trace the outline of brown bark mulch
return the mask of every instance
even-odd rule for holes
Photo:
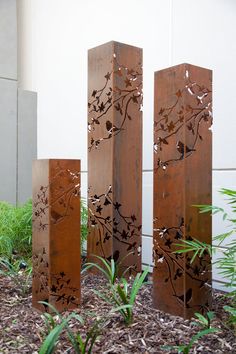
[[[138,296],[134,310],[134,321],[129,327],[125,326],[118,312],[106,317],[112,307],[95,295],[92,290],[96,289],[104,292],[107,287],[103,278],[97,276],[85,275],[82,282],[82,307],[75,311],[84,318],[85,322],[83,326],[73,319],[71,323],[71,328],[74,332],[79,331],[84,335],[95,319],[105,319],[102,333],[94,345],[93,353],[146,353],[168,353],[162,349],[162,345],[175,345],[187,343],[197,331],[197,327],[187,320],[161,312],[152,307],[152,285],[144,285]],[[31,288],[26,295],[20,294],[20,290],[9,277],[0,275],[0,353],[21,354],[28,353],[37,354],[46,332],[46,327],[41,315],[31,307]],[[199,340],[190,353],[220,353],[236,353],[236,340],[233,329],[226,323],[227,317],[223,307],[228,301],[221,292],[214,291],[213,311],[217,314],[212,325],[222,330],[219,334],[210,334]],[[66,337],[63,333],[55,353],[75,353]],[[170,354],[177,352],[169,350]]]

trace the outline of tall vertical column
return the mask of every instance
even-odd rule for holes
[[[42,311],[48,308],[43,305],[38,303],[38,301],[45,301],[53,305],[60,311],[78,306],[80,302],[80,270],[81,266],[80,233],[80,160],[54,160],[35,160],[33,164],[33,284],[32,288],[33,296],[33,306]]]
[[[205,254],[190,264],[192,254],[177,254],[173,252],[179,247],[174,245],[182,240],[191,240],[195,238],[206,243],[211,243],[211,215],[199,214],[199,210],[192,205],[211,204],[212,196],[212,134],[210,130],[212,122],[212,74],[211,70],[187,64],[182,64],[155,73],[154,151],[154,273],[153,277],[154,287],[154,305],[158,308],[169,313],[187,318],[191,317],[194,313],[208,308],[211,301],[211,269],[209,256]]]
[[[119,261],[125,256],[123,263],[124,268],[130,267],[135,271],[141,271],[141,226],[142,186],[142,114],[141,110],[142,100],[142,49],[117,42],[110,42],[89,50],[88,59],[88,180],[89,220],[88,255],[91,259],[93,255],[98,255],[108,259]]]

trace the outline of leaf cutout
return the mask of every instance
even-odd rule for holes
[[[183,96],[182,95],[180,88],[175,94],[178,98]]]
[[[107,72],[107,73],[104,77],[107,79],[105,80],[110,80],[111,76],[111,73]]]

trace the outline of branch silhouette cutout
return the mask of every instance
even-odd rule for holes
[[[88,150],[90,151],[97,148],[107,140],[121,133],[125,128],[126,121],[129,120],[136,119],[131,114],[129,110],[132,105],[137,105],[139,110],[141,110],[142,104],[142,70],[141,63],[135,68],[128,68],[118,63],[116,59],[114,59],[114,63],[115,69],[110,72],[107,72],[104,76],[104,84],[102,88],[98,89],[93,89],[88,104],[88,130],[90,137]],[[120,117],[118,126],[115,125],[110,121],[106,119],[107,113],[114,108],[119,113]],[[96,139],[93,134],[96,130],[97,126],[103,126],[102,131],[105,131],[104,135]],[[120,85],[112,88],[113,85],[112,80],[114,76],[120,77],[119,78]]]
[[[154,153],[158,156],[154,168],[155,171],[160,168],[165,170],[168,166],[186,158],[196,151],[196,146],[197,142],[203,140],[203,136],[199,133],[201,124],[206,123],[208,129],[212,124],[212,91],[204,85],[200,85],[196,82],[191,80],[189,73],[185,75],[185,79],[183,83],[183,86],[174,93],[172,99],[174,102],[171,106],[165,107],[161,107],[154,119],[154,134],[155,138],[154,145]],[[167,159],[163,159],[159,156],[162,152],[164,153],[168,145],[171,144],[170,139],[172,137],[176,137],[175,142],[176,148],[171,157]],[[183,130],[186,135],[190,135],[191,144],[187,145],[183,141],[179,140],[179,135]]]

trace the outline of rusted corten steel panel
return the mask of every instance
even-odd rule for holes
[[[39,304],[38,301],[45,301],[56,307],[60,311],[72,308],[77,307],[80,302],[80,270],[81,266],[80,233],[80,160],[65,160],[51,159],[49,160],[35,160],[33,163],[33,290],[32,288],[33,296],[32,302],[34,307],[42,311],[47,310],[47,306]]]
[[[141,109],[142,101],[142,49],[117,42],[110,42],[89,50],[88,56],[88,190],[89,214],[88,257],[93,260],[92,255],[98,255],[107,259],[113,258],[119,262],[123,257],[127,256],[123,262],[124,268],[131,266],[134,271],[141,271],[141,250],[142,186],[142,113]]]
[[[182,240],[190,240],[194,238],[211,244],[212,222],[210,214],[200,214],[197,208],[192,205],[211,204],[212,200],[212,133],[210,129],[212,122],[212,71],[188,64],[182,64],[155,73],[154,136],[154,247],[153,251],[154,261],[154,290],[153,294],[154,306],[166,312],[186,318],[190,318],[196,311],[203,311],[209,307],[211,302],[211,261],[206,253],[201,259],[197,258],[195,262],[191,264],[191,254],[178,254],[172,253],[177,249],[182,248],[174,245]]]

